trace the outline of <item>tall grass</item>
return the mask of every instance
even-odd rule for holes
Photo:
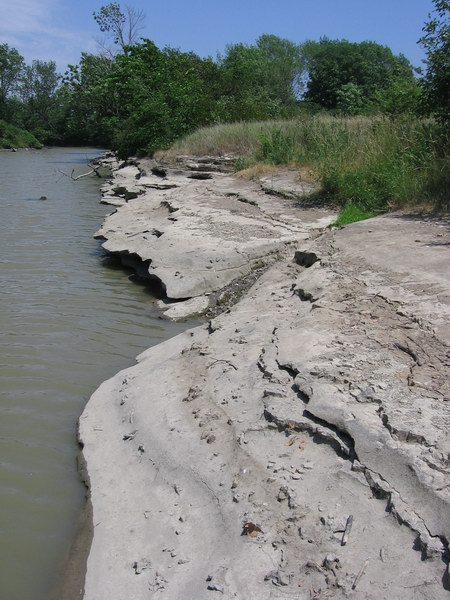
[[[410,116],[394,120],[384,117],[359,117],[347,118],[324,115],[316,115],[288,121],[275,121],[227,124],[201,129],[176,143],[166,155],[188,154],[201,155],[233,154],[240,158],[240,164],[247,166],[251,163],[259,161],[277,164],[295,163],[311,169],[320,183],[322,197],[341,206],[348,204],[359,207],[366,214],[402,207],[406,205],[431,204],[439,208],[449,208],[450,162],[443,149],[448,144],[434,121],[417,119]]]

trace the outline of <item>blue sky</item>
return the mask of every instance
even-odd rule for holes
[[[165,0],[128,0],[128,4],[146,12],[146,25],[142,35],[151,39],[159,46],[169,45],[184,50],[192,50],[202,56],[216,56],[217,51],[223,51],[227,43],[241,42],[252,43],[261,33],[271,33],[297,42],[327,36],[331,38],[344,38],[354,41],[372,40],[392,48],[395,53],[404,53],[415,66],[420,66],[424,55],[417,43],[424,22],[432,9],[432,0]],[[100,35],[92,14],[108,1],[84,0],[0,0],[0,43],[7,43],[16,48],[30,61],[34,58],[56,61],[59,69],[63,71],[67,64],[77,62],[82,51],[95,52],[97,47],[96,40]]]

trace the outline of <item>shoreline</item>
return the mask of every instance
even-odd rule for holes
[[[87,561],[91,548],[94,532],[94,526],[92,504],[90,496],[90,486],[89,475],[86,462],[83,453],[83,444],[78,438],[79,450],[77,457],[77,469],[79,478],[85,487],[85,503],[79,518],[78,524],[74,538],[62,565],[61,573],[50,595],[50,600],[82,600],[84,596],[85,579],[87,568]]]
[[[320,233],[326,225],[326,212],[296,206],[221,172],[201,183],[182,184],[183,169],[155,181],[141,165],[126,167],[120,186],[135,197],[113,199],[119,211],[107,218],[98,234],[109,252],[136,255],[172,299],[168,317],[179,318],[211,310],[211,296],[220,305],[221,291],[236,278],[236,255],[241,256],[240,276],[251,274],[254,263],[271,257],[237,305],[223,301],[224,312],[208,322],[139,355],[137,365],[104,382],[91,398],[80,420],[80,438],[90,477],[96,528],[87,563],[85,598],[143,598],[150,592],[171,600],[183,593],[201,599],[218,590],[225,597],[272,598],[278,587],[303,589],[317,586],[340,599],[357,586],[364,593],[370,580],[375,591],[389,587],[390,597],[409,598],[407,589],[414,572],[417,587],[428,577],[434,580],[424,598],[442,598],[448,586],[445,566],[448,498],[438,490],[445,481],[438,452],[425,456],[426,447],[446,448],[436,418],[449,419],[447,406],[439,400],[446,373],[443,358],[449,343],[450,282],[443,266],[447,222],[391,215],[362,222],[339,231]],[[219,254],[198,222],[213,211],[210,233],[217,236],[222,211],[226,210],[227,233]],[[355,522],[351,544],[342,551],[340,536],[334,533],[350,515],[342,507],[352,499]],[[203,256],[193,244],[216,256],[221,276],[185,255]],[[430,349],[409,375],[411,356],[418,356],[414,344]],[[229,223],[234,221],[258,236],[249,249],[249,235],[238,235]],[[155,241],[166,237],[174,224],[176,231],[161,251]],[[368,577],[355,581],[366,555]],[[278,234],[277,244],[267,243],[266,228]],[[370,546],[361,526],[372,521]],[[199,240],[182,238],[187,229],[197,231]],[[412,406],[405,406],[401,398],[416,393]],[[300,570],[293,557],[302,556],[309,556]],[[428,269],[420,265],[424,251],[429,260]],[[420,547],[426,561],[422,563],[413,545]],[[421,383],[431,373],[432,389]],[[441,300],[437,303],[428,292],[432,288]],[[426,237],[426,251],[415,240]],[[395,247],[396,264],[388,264]],[[167,251],[181,234],[181,243]],[[426,367],[432,359],[434,373]]]

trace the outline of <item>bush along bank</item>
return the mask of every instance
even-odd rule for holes
[[[0,120],[0,148],[5,149],[28,148],[41,149],[43,146],[39,140],[31,133],[25,130],[21,129],[2,120]]]

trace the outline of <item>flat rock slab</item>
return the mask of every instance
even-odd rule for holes
[[[99,201],[103,204],[111,205],[117,207],[124,206],[122,205],[126,204],[126,200],[122,198],[114,196],[109,196],[103,195],[101,201]]]
[[[209,299],[206,295],[192,298],[189,300],[170,303],[159,302],[159,306],[164,312],[165,317],[172,320],[183,320],[189,317],[199,316],[205,313],[209,305]]]
[[[299,199],[318,191],[318,185],[306,179],[302,178],[298,170],[281,170],[268,175],[259,177],[259,181],[263,190],[268,193],[273,195],[277,195],[287,199]]]
[[[298,204],[284,205],[284,215],[280,216],[280,200],[267,198],[261,204],[244,202],[242,198],[261,195],[256,184],[238,181],[232,176],[215,174],[212,181],[198,183],[182,175],[169,174],[170,189],[165,189],[167,179],[148,175],[136,180],[135,167],[126,167],[115,172],[121,177],[110,186],[114,189],[123,188],[139,193],[136,198],[130,200],[106,220],[96,236],[105,240],[103,247],[111,253],[143,262],[149,279],[159,281],[169,299],[185,299],[212,293],[225,287],[232,281],[249,274],[253,269],[281,254],[291,245],[309,237],[311,228],[321,229],[334,220],[334,214],[323,210],[301,210]],[[149,181],[153,181],[151,190]]]

